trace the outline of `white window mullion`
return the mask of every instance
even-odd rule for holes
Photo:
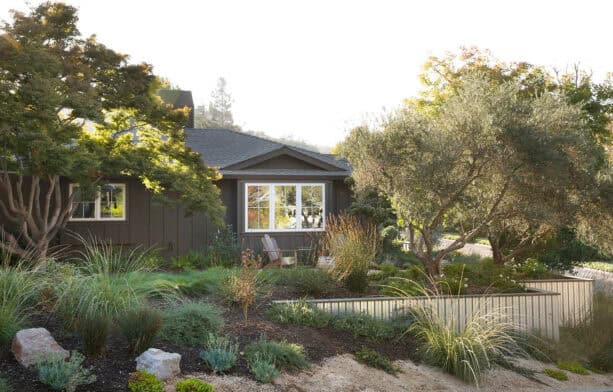
[[[95,207],[95,218],[96,220],[100,220],[101,218],[101,197],[100,190],[96,190]]]
[[[296,221],[297,219],[296,226],[297,230],[302,230],[302,220],[301,222],[302,214],[302,198],[301,196],[302,186],[297,184],[296,187]]]
[[[269,198],[270,196],[269,205],[269,226],[270,230],[275,230],[274,224],[275,220],[274,221],[275,215],[275,198],[276,198],[274,186],[271,183],[269,186]]]

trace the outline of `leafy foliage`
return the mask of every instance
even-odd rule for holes
[[[365,314],[347,314],[334,318],[332,321],[333,328],[349,332],[356,338],[366,338],[372,341],[380,341],[394,338],[399,335],[399,332],[391,322],[384,321],[375,319]]]
[[[138,370],[130,374],[128,382],[128,388],[130,392],[164,392],[164,386],[163,382],[154,375],[146,371]]]
[[[207,340],[206,349],[200,353],[200,357],[204,360],[208,367],[216,373],[222,373],[232,368],[236,364],[238,349],[238,345],[232,342],[229,338],[225,337],[217,336],[210,334]]]
[[[268,312],[268,317],[273,321],[283,324],[295,324],[321,328],[329,325],[332,317],[327,313],[303,301],[300,302],[287,304],[273,304]]]
[[[308,368],[309,364],[304,353],[304,349],[301,345],[285,342],[287,341],[279,342],[271,341],[261,338],[259,340],[248,345],[245,350],[245,356],[248,362],[252,365],[259,358],[269,358],[276,368],[291,370]]]
[[[68,360],[64,359],[62,355],[58,354],[52,354],[39,358],[34,365],[40,382],[48,386],[52,389],[58,391],[74,392],[81,385],[86,385],[95,382],[96,378],[90,370],[82,367],[84,357],[77,352],[73,352]]]
[[[241,250],[237,235],[229,224],[221,227],[211,236],[207,250],[207,254],[208,264],[211,266],[222,266],[228,268],[238,266],[241,255]]]
[[[187,108],[176,109],[164,104],[156,94],[162,83],[153,73],[150,64],[129,64],[127,55],[118,53],[98,42],[95,36],[83,37],[77,27],[77,8],[63,3],[44,2],[27,13],[13,12],[13,21],[2,26],[4,33],[0,39],[0,83],[3,87],[0,91],[0,137],[3,142],[0,148],[0,189],[12,202],[0,201],[10,224],[0,227],[4,240],[0,246],[14,253],[23,254],[27,248],[34,248],[43,257],[48,250],[49,244],[66,224],[72,212],[72,196],[65,195],[60,188],[60,177],[69,178],[80,184],[83,192],[93,192],[101,179],[115,175],[127,175],[140,180],[157,198],[167,203],[180,202],[189,211],[203,211],[217,223],[221,223],[224,209],[213,181],[219,178],[218,171],[205,165],[199,155],[185,146],[183,126],[187,117]],[[16,182],[9,178],[9,171],[15,174]],[[29,192],[36,196],[30,204]],[[49,214],[40,213],[49,209]]]
[[[327,272],[317,268],[293,268],[279,271],[279,273],[275,283],[289,287],[296,291],[297,295],[305,295],[318,296],[323,294],[330,290],[334,287],[334,282],[331,277]]]
[[[322,238],[324,247],[334,259],[335,263],[332,272],[335,277],[352,291],[361,292],[365,291],[368,285],[367,275],[370,263],[374,262],[379,243],[377,230],[373,223],[364,223],[354,216],[344,215],[328,217],[326,224],[326,231]]]
[[[248,361],[250,369],[257,381],[265,383],[270,383],[279,376],[279,372],[274,363],[274,358],[272,354],[259,352],[252,356]]]
[[[556,365],[559,369],[568,371],[576,374],[583,375],[587,375],[591,373],[584,367],[584,366],[579,363],[575,361],[558,361]]]
[[[163,323],[163,318],[160,311],[151,307],[136,309],[131,310],[119,320],[119,325],[123,335],[127,338],[130,352],[137,354],[141,353],[151,346],[152,341],[157,335],[162,327]]]
[[[175,386],[176,392],[214,392],[215,390],[211,384],[207,383],[195,378],[189,378],[191,379],[186,379],[178,382]]]
[[[207,341],[209,334],[216,334],[222,328],[224,321],[222,316],[222,312],[217,306],[202,302],[185,302],[174,305],[165,311],[164,318],[164,325],[159,335],[164,339],[173,343],[194,346],[204,345]]]
[[[399,368],[393,364],[390,360],[376,351],[363,346],[362,348],[355,353],[355,357],[357,361],[371,367],[382,370],[390,374],[395,375],[399,372]]]

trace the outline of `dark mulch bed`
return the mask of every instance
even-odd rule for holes
[[[356,339],[349,333],[328,328],[319,329],[302,326],[279,325],[267,319],[266,312],[271,299],[283,299],[298,298],[291,288],[278,287],[273,291],[273,296],[262,301],[250,312],[248,321],[244,319],[238,308],[226,308],[224,333],[235,338],[240,344],[241,350],[248,344],[263,336],[272,340],[285,340],[303,345],[310,361],[315,364],[329,357],[346,353],[352,353],[364,346],[374,349],[393,359],[411,358],[415,359],[415,345],[409,338],[403,338],[399,341],[371,342],[365,339]],[[127,343],[120,333],[114,332],[108,339],[106,352],[100,357],[87,359],[86,365],[92,367],[98,380],[93,384],[79,388],[78,392],[126,391],[129,374],[135,370],[135,355],[128,353]],[[0,352],[0,374],[7,378],[16,391],[49,392],[49,388],[38,382],[35,372],[24,368],[18,364],[10,352]],[[200,347],[192,347],[180,346],[158,340],[154,343],[154,347],[171,352],[176,352],[182,354],[181,367],[183,373],[208,371],[199,356]],[[60,322],[52,317],[49,321],[45,315],[34,317],[31,326],[45,326],[51,333],[61,346],[69,350],[81,350],[80,342],[78,337],[65,331]],[[231,373],[237,375],[249,375],[246,362],[242,357]],[[341,289],[335,289],[338,297],[356,296]],[[208,298],[209,301],[215,302],[215,298]]]

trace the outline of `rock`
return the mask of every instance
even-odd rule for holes
[[[160,379],[164,380],[175,376],[180,373],[180,365],[181,355],[176,353],[170,353],[154,348],[150,348],[138,357],[136,359],[137,367],[136,365],[137,370],[144,370],[153,374]]]
[[[49,354],[58,354],[66,358],[69,356],[69,352],[61,347],[55,340],[47,329],[43,328],[34,328],[21,330],[17,332],[12,342],[12,351],[17,361],[22,365],[27,367],[35,363],[39,357]]]

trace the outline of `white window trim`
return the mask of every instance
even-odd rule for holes
[[[326,230],[326,188],[325,183],[293,182],[289,183],[285,182],[250,182],[244,184],[244,228],[246,233],[269,232],[321,232]],[[322,218],[323,220],[321,228],[302,228],[302,219],[296,219],[297,227],[294,229],[272,229],[274,226],[274,205],[275,199],[274,186],[296,186],[296,211],[302,213],[302,186],[320,186],[322,189]],[[268,186],[270,198],[269,201],[269,229],[252,229],[248,228],[248,186]]]
[[[126,183],[107,183],[104,185],[110,185],[118,187],[123,189],[124,198],[123,199],[122,217],[118,218],[113,217],[105,218],[101,217],[101,198],[100,193],[96,191],[95,203],[94,216],[93,218],[76,218],[70,217],[68,221],[75,222],[86,222],[99,221],[103,222],[112,221],[126,221],[126,198],[127,200]],[[69,194],[72,194],[73,188],[78,184],[70,183],[69,186]]]

